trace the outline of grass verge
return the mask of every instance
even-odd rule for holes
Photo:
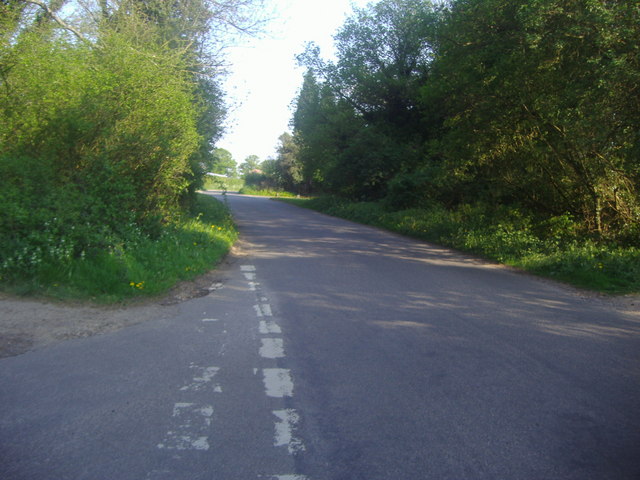
[[[383,228],[416,238],[472,253],[543,276],[555,279],[578,287],[609,294],[623,294],[640,293],[640,249],[632,246],[626,247],[596,242],[592,239],[581,237],[570,217],[565,215],[537,222],[515,208],[465,205],[455,210],[448,210],[440,206],[434,206],[429,209],[417,209],[398,211],[388,210],[383,203],[367,202],[353,202],[331,197],[321,197],[310,199],[282,199],[287,202],[353,221]]]
[[[107,248],[91,252],[80,258],[68,258],[42,262],[28,275],[10,277],[5,274],[0,280],[0,287],[6,292],[24,295],[42,295],[50,298],[91,300],[100,303],[114,303],[137,297],[157,295],[166,291],[179,281],[191,279],[209,270],[223,258],[237,238],[237,231],[226,205],[210,196],[199,194],[193,213],[165,227],[156,238],[140,235],[125,242],[112,244]]]

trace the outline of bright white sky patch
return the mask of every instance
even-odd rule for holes
[[[293,113],[290,106],[302,84],[304,69],[297,68],[295,56],[303,52],[306,43],[312,41],[320,46],[323,57],[330,57],[333,52],[333,36],[352,12],[352,6],[365,7],[371,0],[273,0],[277,17],[267,26],[267,36],[247,40],[243,45],[229,49],[229,59],[231,73],[225,85],[231,109],[227,124],[227,133],[216,146],[229,150],[237,163],[242,163],[247,156],[256,155],[262,160],[275,156],[279,135],[290,130],[289,123]]]

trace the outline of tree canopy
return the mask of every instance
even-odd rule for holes
[[[0,3],[0,207],[4,213],[0,218],[0,265],[4,271],[33,264],[27,259],[46,251],[50,255],[79,255],[100,248],[112,248],[132,231],[156,236],[158,228],[180,215],[215,160],[212,151],[223,130],[225,112],[224,95],[220,87],[221,38],[224,29],[250,29],[255,21],[249,9],[260,2],[247,0],[181,0],[166,2],[161,0],[29,1],[8,0]]]
[[[234,178],[237,176],[237,166],[232,154],[228,150],[221,148],[215,148],[213,152],[213,163],[210,172],[225,175]]]
[[[296,100],[292,124],[302,178],[300,182],[316,190],[348,196],[355,199],[387,199],[390,204],[403,208],[436,202],[449,206],[479,202],[494,205],[506,204],[524,208],[542,218],[567,215],[577,220],[585,232],[638,244],[640,235],[640,32],[640,6],[637,2],[589,0],[515,2],[508,0],[453,0],[444,4],[413,0],[383,0],[353,12],[336,35],[337,60],[325,61],[313,44],[299,58],[308,69]]]

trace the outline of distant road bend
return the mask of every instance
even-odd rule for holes
[[[299,480],[512,479],[639,480],[640,468],[640,315],[615,308],[610,302],[436,246],[262,198],[226,194],[242,234],[238,250],[220,270],[221,287],[205,297],[167,308],[166,316],[115,333],[60,344],[0,362],[0,479],[212,479]]]

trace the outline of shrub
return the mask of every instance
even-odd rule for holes
[[[107,29],[101,32],[99,46],[79,44],[36,28],[22,34],[12,47],[4,46],[3,61],[10,63],[10,68],[4,69],[0,102],[0,205],[3,213],[0,219],[0,274],[7,278],[36,272],[38,266],[70,255],[76,258],[140,237],[139,228],[144,235],[157,236],[163,225],[181,214],[180,200],[186,189],[190,158],[197,150],[199,142],[192,86],[179,54],[158,43],[148,42],[141,44],[134,35]]]

